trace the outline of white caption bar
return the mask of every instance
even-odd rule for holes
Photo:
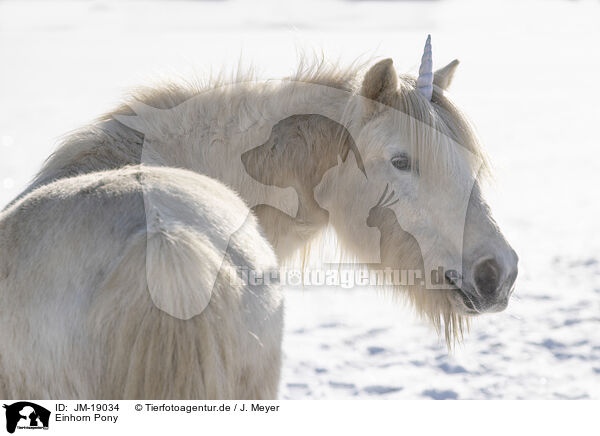
[[[4,401],[3,431],[24,436],[29,434],[40,435],[34,430],[44,430],[41,435],[69,435],[144,434],[177,434],[278,435],[392,435],[470,435],[555,434],[598,435],[600,430],[597,419],[600,404],[596,401],[464,401],[437,402],[433,401],[47,401]]]

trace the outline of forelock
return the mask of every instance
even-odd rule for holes
[[[490,173],[488,159],[482,147],[475,131],[469,120],[454,104],[443,90],[435,87],[431,103],[422,96],[416,88],[416,79],[410,76],[400,76],[398,91],[395,95],[389,97],[384,104],[399,112],[395,118],[399,123],[398,127],[407,138],[412,148],[410,153],[414,159],[419,161],[419,170],[425,179],[443,179],[447,177],[455,177],[461,172],[459,168],[459,151],[467,151],[466,155],[470,156],[469,164],[474,177],[487,177]]]

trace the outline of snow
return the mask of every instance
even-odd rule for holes
[[[498,222],[521,259],[516,294],[506,312],[476,318],[464,341],[450,353],[431,327],[388,297],[367,289],[289,289],[286,294],[287,309],[281,398],[506,399],[600,399],[600,240],[598,226],[600,171],[598,124],[600,52],[599,2],[544,0],[495,2],[429,1],[367,2],[330,0],[317,3],[313,0],[289,4],[283,2],[103,1],[59,2],[1,1],[0,11],[0,204],[5,204],[23,188],[56,145],[57,138],[111,108],[125,89],[160,74],[189,74],[234,66],[240,58],[255,65],[261,77],[282,77],[294,68],[297,48],[322,48],[329,58],[347,60],[369,55],[392,56],[399,71],[416,71],[426,34],[431,32],[435,61],[439,67],[456,57],[462,61],[451,92],[476,125],[494,164],[497,178],[487,194]]]

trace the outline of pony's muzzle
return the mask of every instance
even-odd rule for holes
[[[486,312],[500,311],[506,308],[511,293],[518,273],[518,268],[517,264],[518,260],[516,253],[510,249],[510,254],[502,259],[491,257],[484,258],[476,262],[472,271],[472,282],[474,289],[480,300],[481,309]]]

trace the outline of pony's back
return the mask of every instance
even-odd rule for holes
[[[0,365],[0,395],[5,398],[140,398],[215,399],[274,398],[277,392],[282,328],[282,299],[278,286],[267,284],[253,286],[231,276],[231,267],[240,266],[259,271],[277,268],[275,256],[245,204],[230,190],[215,180],[185,170],[139,166],[63,179],[40,187],[17,201],[0,214],[0,343],[3,350]],[[237,216],[248,217],[230,238],[222,229]],[[149,222],[148,198],[160,199]],[[209,296],[205,310],[198,296]]]

